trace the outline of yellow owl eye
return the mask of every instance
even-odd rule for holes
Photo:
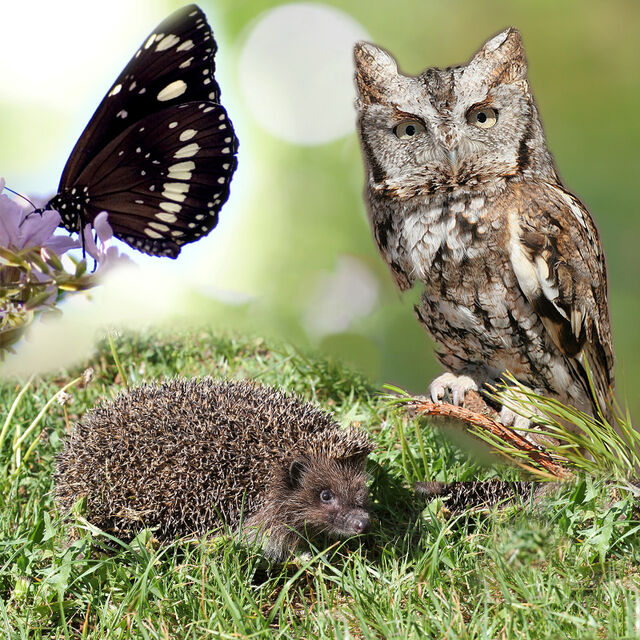
[[[482,129],[487,129],[492,127],[496,124],[498,117],[498,112],[496,109],[489,107],[476,109],[469,112],[467,116],[467,122],[472,125]]]
[[[425,131],[425,127],[418,120],[407,120],[394,127],[393,132],[400,139],[409,139],[414,137]]]

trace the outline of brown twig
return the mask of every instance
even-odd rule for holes
[[[499,421],[497,412],[487,405],[477,392],[469,391],[465,400],[465,406],[462,407],[446,403],[437,403],[423,399],[417,400],[412,406],[418,414],[453,419],[463,424],[468,431],[469,427],[474,430],[491,434],[506,444],[523,453],[531,462],[557,478],[567,478],[572,475],[570,471],[559,463],[546,451],[541,447],[531,443],[524,437],[512,429],[503,425]]]

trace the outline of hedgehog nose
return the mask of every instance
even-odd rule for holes
[[[369,516],[365,514],[360,514],[362,515],[355,516],[352,521],[353,530],[358,534],[362,533],[369,529],[370,524],[370,520]]]

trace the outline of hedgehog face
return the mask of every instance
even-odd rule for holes
[[[355,459],[337,460],[316,457],[295,459],[289,467],[288,483],[291,494],[287,498],[298,505],[298,512],[301,522],[291,525],[301,525],[315,535],[325,533],[334,537],[346,537],[363,533],[370,526],[369,505],[369,495],[366,483],[367,478],[364,472],[364,456]]]

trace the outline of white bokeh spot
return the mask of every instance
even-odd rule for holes
[[[338,257],[337,264],[334,272],[320,277],[310,304],[305,315],[305,325],[310,334],[320,336],[346,331],[355,320],[371,313],[378,299],[378,281],[365,264],[355,257],[344,255]]]
[[[355,129],[354,101],[355,97],[352,54],[354,44],[359,40],[370,39],[363,27],[349,15],[338,9],[321,4],[302,2],[284,5],[265,12],[253,27],[242,50],[239,65],[240,84],[251,115],[271,134],[292,143],[306,145],[323,144],[348,134]]]

